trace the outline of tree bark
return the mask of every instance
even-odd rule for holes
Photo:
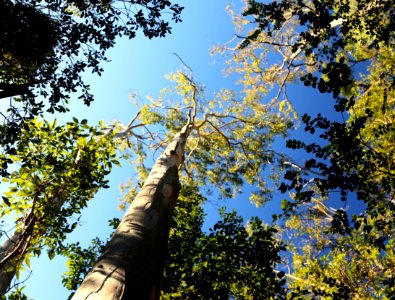
[[[93,299],[98,300],[155,299],[159,299],[160,291],[160,282],[164,260],[166,255],[170,221],[178,196],[180,188],[178,173],[178,168],[183,160],[184,147],[190,130],[190,125],[186,125],[176,136],[156,162],[141,190],[137,195],[111,239],[108,243],[104,252],[92,269],[87,275],[71,300]]]
[[[18,268],[23,261],[28,251],[32,237],[37,233],[34,232],[35,228],[34,227],[37,221],[40,222],[32,209],[25,221],[23,228],[15,231],[11,236],[0,245],[0,295],[4,295],[12,288],[11,283],[16,274]],[[66,197],[54,197],[52,201],[52,209],[58,212],[66,201]],[[76,164],[79,159],[79,155],[77,153]]]
[[[16,262],[12,260],[7,260],[4,264],[0,269],[0,295],[3,295],[9,291],[11,284],[13,278],[14,278],[16,271]],[[5,258],[15,247],[21,237],[22,231],[15,231],[12,236],[11,236],[5,241],[0,246],[0,262],[2,262]]]

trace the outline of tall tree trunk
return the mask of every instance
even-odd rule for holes
[[[0,295],[7,293],[11,288],[11,283],[16,274],[19,267],[24,260],[30,246],[31,240],[36,233],[33,231],[35,230],[34,226],[38,220],[33,209],[25,219],[23,228],[14,231],[12,235],[0,245]],[[53,209],[57,211],[61,208],[65,201],[58,198],[54,198],[53,202]]]
[[[189,123],[177,134],[161,156],[157,160],[144,185],[134,200],[108,244],[103,254],[86,277],[72,299],[77,300],[87,299],[104,300],[137,299],[159,299],[160,291],[160,282],[163,265],[166,254],[170,220],[177,200],[180,187],[178,175],[178,168],[183,160],[184,148],[190,129]]]

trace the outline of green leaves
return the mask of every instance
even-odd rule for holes
[[[63,246],[63,242],[68,234],[76,228],[79,222],[69,222],[72,216],[74,221],[81,210],[99,189],[107,187],[108,180],[104,177],[111,171],[112,163],[118,163],[116,152],[116,144],[112,135],[102,135],[103,128],[89,126],[86,120],[80,122],[75,118],[64,125],[57,125],[56,121],[51,122],[34,119],[27,123],[21,137],[14,146],[13,154],[8,156],[16,165],[13,171],[5,181],[10,185],[3,197],[3,201],[0,205],[0,212],[2,217],[15,220],[15,244],[21,249],[5,249],[18,255],[12,255],[8,259],[15,259],[21,263],[31,254],[40,255],[42,247],[46,247],[50,260],[56,255]]]
[[[307,87],[312,87],[323,93],[330,93],[335,100],[334,111],[340,113],[338,121],[333,121],[333,114],[327,119],[322,113],[315,116],[303,115],[302,120],[305,132],[312,135],[307,143],[304,139],[286,141],[289,149],[303,149],[308,157],[304,164],[296,164],[291,161],[283,161],[285,169],[284,180],[277,186],[282,193],[290,192],[289,200],[284,199],[282,203],[287,228],[286,232],[294,238],[289,241],[294,271],[288,285],[293,291],[291,297],[349,298],[355,296],[366,298],[381,298],[391,297],[387,285],[393,276],[375,271],[391,264],[393,252],[393,238],[388,234],[393,228],[393,200],[395,192],[394,153],[394,107],[388,105],[388,99],[394,96],[393,76],[394,46],[393,41],[394,31],[387,26],[393,26],[393,20],[388,8],[394,5],[393,1],[380,1],[372,5],[372,1],[278,1],[269,3],[248,0],[248,6],[243,15],[253,20],[253,30],[248,32],[238,51],[253,51],[256,58],[270,47],[282,53],[284,58],[282,66]],[[347,207],[359,208],[359,216],[351,217]],[[336,209],[325,206],[326,196]],[[243,25],[249,23],[244,18]],[[382,217],[389,219],[389,224]]]
[[[0,98],[19,97],[16,102],[12,102],[4,117],[5,122],[0,128],[0,145],[11,145],[18,139],[25,122],[40,115],[45,111],[51,113],[68,111],[67,105],[72,92],[88,106],[94,100],[89,86],[84,82],[82,74],[88,70],[100,76],[103,70],[101,63],[107,60],[106,51],[115,45],[116,38],[122,36],[134,38],[138,30],[142,30],[143,34],[149,38],[165,36],[171,32],[170,22],[180,22],[180,15],[183,8],[166,0],[137,2],[130,6],[127,1],[120,1],[124,4],[118,5],[108,1],[97,1],[73,3],[58,0],[50,1],[43,1],[37,6],[37,1],[25,0],[17,2],[7,0],[0,2],[0,19],[2,31],[0,35],[1,46],[0,53]]]
[[[193,189],[188,188],[181,191],[181,197],[174,217],[177,222],[170,235],[169,246],[169,252],[170,256],[165,267],[165,274],[163,282],[163,291],[162,298],[167,299],[173,299],[177,295],[182,298],[205,299],[222,299],[232,297],[243,299],[250,297],[262,299],[279,296],[283,293],[282,286],[284,282],[279,282],[272,270],[274,265],[280,261],[279,252],[284,249],[280,242],[276,241],[275,236],[276,230],[263,224],[259,218],[252,218],[245,227],[242,219],[235,211],[228,213],[223,209],[221,213],[221,219],[205,234],[201,231],[203,211],[188,195]],[[183,211],[184,207],[191,213],[186,215]]]
[[[9,201],[8,197],[1,196],[3,197],[2,198],[4,202],[7,206],[11,206],[10,199]]]
[[[92,240],[90,245],[86,248],[82,248],[79,243],[73,243],[68,245],[62,249],[62,255],[66,256],[68,259],[66,263],[68,269],[62,276],[62,282],[65,287],[70,290],[74,291],[78,287],[85,276],[95,262],[97,258],[102,252],[104,248],[104,243],[98,238]]]

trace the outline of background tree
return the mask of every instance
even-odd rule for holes
[[[76,227],[78,222],[78,215],[99,188],[107,188],[107,181],[104,177],[109,174],[113,163],[118,164],[115,153],[115,145],[112,135],[105,135],[100,127],[92,127],[88,125],[86,119],[80,122],[76,119],[62,126],[50,122],[34,119],[25,124],[30,127],[21,132],[23,139],[19,139],[13,148],[13,154],[9,159],[17,166],[8,178],[3,178],[3,183],[8,184],[9,188],[5,193],[0,204],[0,214],[2,221],[0,228],[2,245],[0,247],[0,289],[2,295],[10,289],[14,275],[26,267],[30,268],[30,257],[40,255],[44,246],[47,250],[49,257],[53,258],[55,254],[61,252],[66,235]]]
[[[279,190],[296,192],[293,199],[284,203],[285,216],[295,218],[293,228],[300,234],[311,233],[308,246],[296,253],[298,258],[294,264],[296,274],[302,274],[300,281],[295,280],[295,286],[309,286],[312,295],[331,298],[336,297],[390,297],[392,277],[386,270],[392,264],[393,242],[394,161],[393,140],[394,135],[393,76],[392,56],[394,52],[393,19],[393,1],[334,1],[330,2],[310,1],[282,1],[265,4],[255,1],[250,1],[244,16],[251,16],[258,25],[239,46],[249,48],[251,44],[260,43],[259,37],[276,35],[290,20],[301,26],[296,27],[299,33],[290,50],[294,53],[303,52],[315,67],[314,73],[304,67],[304,74],[299,75],[304,85],[316,88],[322,93],[331,93],[335,101],[334,110],[343,114],[344,122],[332,121],[321,114],[314,116],[304,115],[302,119],[306,131],[312,134],[319,134],[320,141],[313,143],[291,140],[287,142],[287,146],[294,149],[303,149],[314,156],[301,168],[292,168],[286,174]],[[350,216],[343,204],[338,204],[335,210],[322,209],[328,213],[319,215],[309,212],[307,219],[295,216],[295,212],[316,203],[313,195],[335,198],[352,205],[356,199],[364,202],[359,215]],[[384,267],[385,271],[376,276],[368,269]],[[325,236],[316,238],[323,228]],[[343,274],[335,267],[343,265]],[[320,230],[308,231],[315,226]],[[314,172],[318,176],[313,176],[307,172]],[[304,266],[303,260],[311,262]]]
[[[316,67],[315,73],[311,73],[306,66],[301,78],[306,86],[317,88],[323,93],[331,93],[336,100],[335,111],[343,112],[347,109],[351,116],[347,123],[331,122],[320,115],[316,118],[306,116],[302,119],[306,126],[306,131],[315,132],[313,126],[326,132],[320,137],[330,142],[332,149],[313,144],[308,146],[310,150],[322,157],[332,156],[332,169],[339,165],[344,169],[340,160],[348,161],[347,168],[356,164],[355,158],[364,160],[367,166],[360,170],[351,170],[348,174],[359,173],[361,179],[376,167],[378,172],[389,175],[382,178],[385,183],[392,181],[393,174],[380,168],[383,166],[392,168],[393,163],[391,151],[388,158],[382,148],[370,143],[381,143],[381,133],[391,138],[392,131],[393,108],[392,104],[387,105],[387,94],[392,92],[393,81],[391,71],[393,69],[386,57],[392,52],[393,42],[390,20],[392,10],[385,10],[392,1],[374,2],[336,2],[325,4],[315,1],[303,3],[298,1],[284,1],[267,5],[254,1],[249,1],[249,7],[243,15],[257,14],[255,21],[259,22],[259,27],[240,46],[247,46],[256,36],[265,30],[265,36],[272,36],[289,20],[295,20],[305,28],[292,45],[291,50],[296,53],[302,50],[313,62]],[[391,122],[384,121],[385,133],[374,128],[380,123],[383,117]],[[365,74],[359,75],[354,71],[363,61]],[[289,142],[291,147],[305,148],[303,144]],[[388,192],[393,199],[393,195],[386,183],[383,192]],[[361,193],[370,193],[361,187],[353,187]],[[377,85],[383,87],[383,94],[377,94]],[[377,82],[377,75],[379,71],[385,72]],[[367,132],[377,132],[376,136],[366,136]],[[316,167],[313,161],[309,161],[309,169]],[[353,178],[349,178],[349,185],[355,184]],[[354,147],[345,147],[351,140]],[[354,109],[354,103],[358,103],[358,111]],[[372,13],[376,13],[376,19],[372,19]],[[325,172],[337,173],[328,169]],[[334,180],[333,184],[342,185]],[[372,38],[368,33],[375,33]],[[371,192],[376,195],[379,190]],[[365,104],[367,109],[361,109]],[[344,115],[344,120],[349,116]]]
[[[195,191],[187,189],[185,197],[180,199],[174,219],[177,223],[171,231],[169,241],[169,256],[165,269],[162,291],[164,299],[190,298],[201,299],[227,299],[231,298],[242,299],[249,298],[268,299],[281,298],[284,293],[282,286],[285,281],[281,281],[282,274],[276,275],[274,269],[280,260],[280,251],[284,250],[283,246],[276,238],[276,229],[266,225],[258,218],[253,218],[244,225],[242,218],[234,211],[226,213],[224,207],[221,211],[220,220],[206,233],[201,232],[202,223],[196,222],[196,218],[202,218],[202,208],[196,205],[192,199],[197,196]],[[191,214],[197,210],[201,213]]]
[[[88,105],[94,99],[89,90],[89,85],[84,82],[82,75],[84,71],[89,70],[100,75],[103,70],[101,64],[106,59],[106,51],[114,45],[117,37],[124,36],[133,39],[140,28],[148,38],[163,37],[171,31],[169,21],[166,17],[167,13],[171,20],[179,22],[182,8],[167,1],[158,0],[148,1],[71,1],[45,1],[23,0],[17,1],[5,0],[0,5],[0,16],[2,31],[0,35],[0,98],[12,97],[8,111],[3,115],[4,123],[0,129],[1,145],[6,146],[17,139],[25,119],[40,115],[43,111],[54,112],[66,112],[71,93],[79,93],[81,99]],[[44,99],[48,100],[48,105],[44,103]]]
[[[292,270],[286,275],[290,298],[311,298],[318,297],[322,299],[391,299],[394,292],[393,287],[394,258],[393,235],[393,216],[390,210],[379,216],[373,218],[367,214],[360,225],[356,225],[353,230],[349,230],[349,234],[345,234],[347,222],[346,210],[341,211],[328,207],[327,199],[312,198],[310,203],[297,208],[294,214],[286,221],[283,232],[286,237],[289,257],[284,256],[283,260],[288,262]],[[381,223],[378,227],[376,223]],[[338,224],[342,226],[333,226]]]
[[[177,198],[179,188],[178,169],[184,162],[184,151],[190,151],[185,159],[186,171],[184,182],[189,183],[216,185],[226,198],[238,193],[243,183],[242,177],[251,184],[258,184],[259,189],[251,195],[251,200],[259,204],[267,200],[270,188],[264,181],[260,181],[260,173],[264,171],[268,162],[280,159],[274,151],[259,151],[258,147],[263,145],[269,147],[277,135],[284,135],[290,125],[289,114],[285,109],[279,112],[275,109],[279,102],[264,105],[258,102],[262,99],[245,97],[240,104],[230,91],[224,91],[217,96],[222,98],[222,108],[212,112],[219,100],[206,101],[203,97],[202,90],[194,81],[191,74],[178,72],[170,77],[175,83],[175,93],[185,105],[181,106],[173,100],[168,102],[166,93],[151,106],[145,105],[127,126],[119,124],[115,126],[126,139],[125,145],[131,145],[132,157],[138,159],[142,164],[139,169],[141,182],[145,182],[137,194],[133,192],[134,199],[119,226],[92,270],[86,277],[74,296],[76,300],[93,294],[97,297],[112,297],[119,298],[133,296],[142,298],[159,296],[159,282],[167,241],[170,220]],[[163,151],[148,174],[144,162],[147,152],[153,147]],[[166,131],[164,135],[151,133],[147,125],[160,124]],[[189,109],[188,119],[181,116],[184,109]],[[138,139],[133,143],[127,143],[128,139]]]

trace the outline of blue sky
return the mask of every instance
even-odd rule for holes
[[[170,84],[163,76],[182,67],[178,58],[171,54],[175,52],[194,70],[194,78],[207,86],[208,91],[216,91],[229,84],[229,79],[223,78],[222,71],[224,66],[219,58],[210,56],[209,51],[214,45],[226,42],[234,36],[234,29],[230,16],[224,11],[228,4],[240,7],[241,0],[202,0],[196,1],[186,0],[179,3],[185,7],[182,17],[183,23],[175,24],[171,35],[165,38],[149,40],[140,34],[134,40],[120,39],[114,48],[108,53],[112,62],[104,64],[104,72],[101,77],[86,75],[87,81],[91,83],[91,90],[96,99],[88,108],[77,100],[71,102],[69,115],[56,115],[58,119],[65,120],[74,116],[80,119],[88,119],[92,125],[100,120],[108,122],[116,119],[126,123],[136,114],[136,108],[129,98],[131,93],[140,95],[143,99],[145,95],[156,96],[161,89]],[[110,176],[110,189],[100,191],[82,213],[81,226],[71,235],[70,240],[79,241],[86,245],[96,236],[106,239],[111,232],[107,221],[115,217],[122,218],[123,213],[117,209],[120,194],[118,185],[128,179],[133,173],[133,166],[126,165],[121,168],[115,168]],[[38,300],[57,299],[66,299],[69,293],[61,284],[61,274],[66,270],[65,259],[56,258],[50,262],[44,253],[39,259],[32,260],[33,271],[26,283],[25,293],[31,298]],[[269,221],[272,214],[278,212],[279,201],[258,209],[248,202],[248,197],[234,201],[217,203],[210,201],[205,208],[209,216],[209,222],[213,222],[218,215],[217,211],[219,207],[225,204],[230,208],[234,208],[246,218],[252,215],[257,215]],[[302,112],[310,111],[317,112],[327,105],[319,94],[309,89],[295,89],[293,95],[298,110]],[[279,192],[275,197],[280,198]]]

